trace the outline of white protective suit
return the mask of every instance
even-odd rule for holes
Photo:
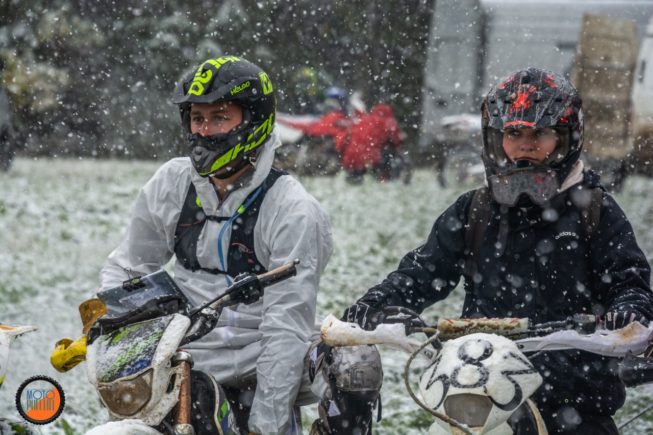
[[[240,304],[223,312],[215,329],[200,340],[185,346],[194,356],[195,368],[212,374],[220,384],[239,387],[245,381],[257,381],[249,422],[250,431],[266,434],[286,434],[290,427],[291,411],[302,385],[301,397],[318,400],[310,394],[304,369],[304,358],[315,330],[316,299],[320,277],[332,252],[332,234],[328,215],[314,198],[293,177],[285,175],[279,178],[264,197],[253,234],[256,257],[268,271],[294,259],[300,259],[296,276],[266,288],[262,300],[250,305]],[[188,158],[176,158],[165,163],[143,187],[136,200],[124,240],[110,255],[101,273],[101,290],[117,286],[128,278],[128,273],[147,274],[158,270],[174,256],[174,238],[176,226],[190,183],[194,184],[205,215],[231,217],[250,193],[264,181],[271,168],[279,140],[274,133],[261,150],[253,175],[246,185],[234,191],[221,203],[208,178],[199,176]],[[177,262],[174,268],[174,278],[195,305],[220,295],[227,286],[224,275],[216,275],[200,270],[192,272]],[[224,223],[208,219],[197,243],[197,256],[202,268],[221,269],[217,251],[218,235]],[[223,252],[228,252],[231,227],[223,235]]]

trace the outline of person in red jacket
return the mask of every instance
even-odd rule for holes
[[[399,151],[405,136],[394,116],[392,108],[386,104],[379,104],[373,107],[370,112],[366,112],[361,104],[362,100],[358,105],[348,108],[341,105],[336,109],[330,111],[313,122],[306,122],[283,120],[283,124],[301,131],[307,136],[316,137],[328,137],[333,140],[334,148],[341,160],[341,166],[346,172],[348,181],[354,183],[361,183],[366,172],[373,172],[380,181],[398,177],[399,173],[406,165]]]
[[[404,136],[390,106],[386,104],[378,104],[368,113],[359,113],[352,126],[350,138],[342,152],[342,167],[347,171],[349,181],[362,181],[362,176],[369,171],[374,172],[380,180],[391,178],[390,173],[393,158],[397,153],[403,141]]]

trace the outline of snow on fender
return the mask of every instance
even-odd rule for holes
[[[476,333],[445,342],[438,358],[424,373],[420,380],[420,391],[426,405],[438,412],[451,416],[445,409],[445,404],[456,395],[469,394],[488,397],[491,401],[491,407],[479,433],[485,433],[505,422],[508,418],[542,383],[542,378],[532,364],[519,350],[514,342],[504,337],[492,334]],[[436,418],[435,424],[448,431],[448,424]],[[460,406],[465,406],[465,402],[462,398]]]
[[[518,347],[524,352],[549,351],[575,349],[590,352],[601,355],[615,357],[622,357],[629,353],[638,355],[644,352],[653,339],[653,323],[646,327],[636,321],[620,329],[614,330],[601,329],[591,334],[584,335],[574,330],[568,330],[555,332],[543,337],[534,337],[517,340]]]
[[[161,435],[160,432],[144,424],[142,421],[133,419],[126,419],[128,420],[115,421],[109,422],[96,427],[85,433],[85,435],[123,435],[127,434],[134,435]]]
[[[411,353],[417,349],[421,343],[406,336],[404,324],[379,324],[374,331],[363,330],[360,326],[354,323],[344,322],[329,314],[323,321],[321,328],[321,339],[325,344],[336,347],[341,346],[373,345],[380,344],[388,345],[405,351]]]

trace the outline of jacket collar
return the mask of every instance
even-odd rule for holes
[[[281,141],[275,131],[263,146],[255,163],[255,170],[246,176],[245,184],[230,193],[224,201],[220,202],[216,192],[208,177],[202,177],[190,165],[191,181],[195,186],[197,194],[201,202],[203,210],[207,215],[223,216],[230,216],[234,214],[238,208],[245,200],[249,194],[262,184],[268,175],[273,165],[276,149],[281,145]]]
[[[571,187],[583,181],[584,171],[583,173],[584,166],[583,162],[579,159],[572,168],[566,179],[565,179],[560,188],[560,193],[561,193],[567,190]]]

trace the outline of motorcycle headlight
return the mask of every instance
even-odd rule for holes
[[[152,392],[151,386],[152,384],[153,370],[150,369],[130,379],[123,379],[117,380],[108,384],[102,384],[98,386],[99,393],[107,406],[113,413],[125,416],[132,416],[142,409],[150,400]]]
[[[473,394],[459,394],[448,397],[445,401],[444,404],[446,415],[461,423],[463,423],[470,427],[483,427],[489,415],[493,405],[489,397]]]

